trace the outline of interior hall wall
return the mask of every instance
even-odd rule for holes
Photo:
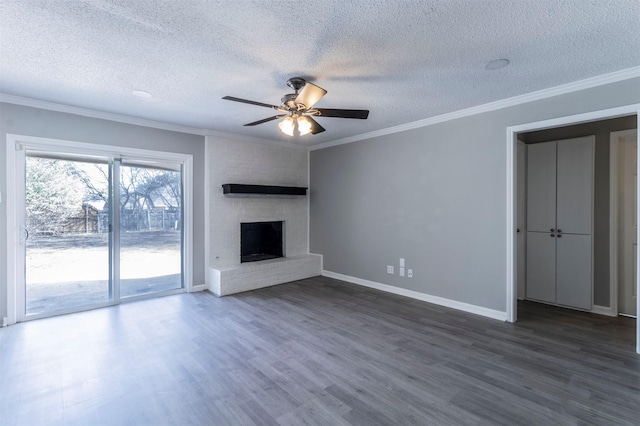
[[[507,220],[506,127],[640,103],[640,77],[508,107],[401,132],[312,151],[310,162],[311,188],[310,252],[324,255],[324,270],[355,278],[380,283],[502,312],[506,312],[506,226]],[[397,271],[399,258],[405,258],[407,267],[413,269],[413,278],[387,274],[386,265],[394,265]]]

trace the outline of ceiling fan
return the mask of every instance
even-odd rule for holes
[[[250,104],[274,109],[283,113],[247,124],[243,126],[254,126],[274,120],[284,118],[279,124],[280,131],[292,137],[296,129],[300,135],[321,133],[326,130],[312,117],[330,117],[360,119],[367,119],[369,110],[341,109],[319,108],[312,108],[327,92],[327,91],[299,77],[294,77],[287,80],[287,85],[293,89],[294,93],[284,95],[279,106],[229,96],[225,96],[221,99]]]

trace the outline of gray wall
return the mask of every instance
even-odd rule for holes
[[[506,127],[640,102],[640,78],[628,80],[398,133],[319,150],[312,151],[310,167],[311,179],[310,252],[324,254],[324,270],[382,283],[501,311],[506,311]],[[405,257],[408,267],[414,269],[414,279],[386,274],[386,265],[398,265],[399,257]],[[369,119],[376,119],[374,109]]]
[[[7,133],[117,146],[191,154],[194,158],[194,241],[193,277],[195,285],[205,283],[204,246],[204,167],[205,162],[204,147],[204,136],[194,135],[120,123],[111,121],[9,104],[0,103],[0,191],[4,196],[7,186],[14,183],[6,181],[6,137]],[[7,205],[4,199],[0,206],[0,271],[0,318],[5,317],[7,312],[6,254],[6,213]]]

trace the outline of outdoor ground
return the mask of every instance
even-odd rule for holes
[[[57,236],[30,236],[27,242],[26,261],[27,303],[27,313],[47,312],[109,301],[109,267],[108,234],[94,234],[76,234]],[[179,288],[181,287],[181,236],[179,231],[166,230],[123,232],[121,236],[121,272],[121,297]]]

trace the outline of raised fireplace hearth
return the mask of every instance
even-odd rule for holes
[[[273,221],[271,222],[257,222],[241,223],[241,263],[254,262],[284,257],[283,221]]]
[[[295,256],[285,257],[257,262],[253,262],[214,267],[210,267],[208,273],[209,289],[218,296],[224,296],[294,281],[320,275],[322,270],[322,256],[315,253]]]

